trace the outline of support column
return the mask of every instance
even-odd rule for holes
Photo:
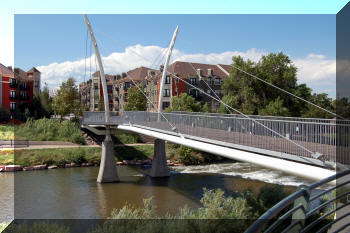
[[[169,173],[167,163],[165,148],[165,141],[160,139],[156,139],[154,143],[154,157],[153,157],[151,173],[150,172],[151,177],[166,177],[170,176]]]
[[[101,161],[99,169],[99,173],[98,175],[97,182],[102,183],[115,182],[119,182],[119,177],[117,171],[116,164],[114,156],[114,145],[112,139],[111,141],[110,130],[108,126],[107,125],[106,131],[106,135],[105,139],[102,143],[102,152]]]

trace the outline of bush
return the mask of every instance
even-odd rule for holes
[[[127,144],[142,143],[143,141],[139,134],[133,133],[121,133],[123,134],[118,133],[114,133],[113,135],[112,133],[112,139],[115,143],[120,144]]]
[[[57,119],[50,119],[45,118],[37,120],[29,119],[28,118],[27,123],[15,129],[15,135],[21,137],[26,138],[27,140],[50,141],[67,141],[80,144],[85,144],[85,140],[80,131],[79,125],[71,121],[61,121]]]
[[[87,161],[87,160],[85,156],[85,151],[79,148],[72,156],[71,154],[70,161],[72,162],[80,165],[80,164],[88,162]]]

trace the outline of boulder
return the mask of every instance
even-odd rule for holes
[[[48,169],[57,169],[59,167],[55,165],[51,165],[53,166],[49,166]]]
[[[4,170],[5,172],[9,172],[22,171],[22,167],[19,165],[6,165]]]
[[[70,168],[71,166],[71,164],[65,164],[65,168]]]
[[[37,166],[33,166],[34,170],[43,170],[47,168],[46,165],[35,165]]]
[[[5,165],[0,165],[0,172],[4,172],[5,170]]]
[[[34,167],[32,166],[26,166],[28,167],[24,167],[23,170],[24,171],[30,171],[34,170]]]

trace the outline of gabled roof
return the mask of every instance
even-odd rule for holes
[[[26,72],[23,70],[19,68],[14,68],[14,74],[16,78],[25,79],[27,79],[27,72]]]
[[[128,76],[124,79],[128,79],[129,80],[130,78],[134,80],[135,81],[140,81],[144,79],[148,75],[148,71],[150,71],[150,70],[155,72],[156,70],[142,66],[135,69],[128,71],[127,74]]]
[[[211,69],[213,74],[212,77],[219,76],[223,78],[226,78],[227,76],[217,65],[209,64],[196,63],[190,62],[177,61],[173,63],[168,67],[168,71],[173,74],[178,75],[182,78],[187,78],[190,76],[198,76],[197,69],[201,69],[202,73],[202,77],[207,77],[212,76],[208,74],[208,69]],[[219,65],[229,72],[230,65]]]
[[[0,63],[0,74],[3,76],[13,77],[14,75],[13,71],[11,70],[7,67]]]
[[[34,67],[33,67],[28,71],[26,72],[28,73],[32,73],[37,72],[42,73]]]

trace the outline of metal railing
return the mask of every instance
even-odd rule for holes
[[[27,140],[0,140],[0,148],[9,147],[29,147],[29,141]]]
[[[259,153],[275,156],[307,163],[313,163],[319,166],[326,166],[338,162],[344,164],[350,164],[350,121],[341,121],[333,119],[300,118],[284,117],[258,116],[249,116],[249,118],[239,115],[211,114],[180,112],[163,113],[166,119],[158,117],[158,113],[139,111],[125,111],[122,116],[117,116],[117,113],[112,114],[110,124],[131,124],[163,131],[174,133],[172,129],[166,120],[176,127],[178,133],[181,133],[183,136],[212,143]],[[104,121],[103,112],[85,112],[83,121],[87,124],[99,124]]]
[[[346,170],[335,175],[312,184],[308,186],[300,186],[298,190],[275,205],[264,214],[247,229],[244,233],[258,233],[262,232],[266,233],[275,232],[281,233],[298,232],[304,233],[311,232],[325,232],[331,228],[332,228],[332,232],[340,232],[350,225],[350,221],[344,221],[345,219],[350,217],[350,170]],[[326,189],[318,189],[321,187],[334,180],[337,180],[337,185]],[[341,223],[342,220],[347,223]]]

